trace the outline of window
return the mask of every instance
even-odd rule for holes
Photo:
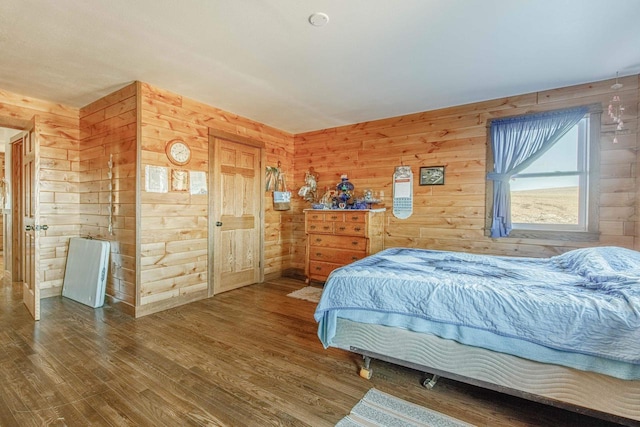
[[[532,164],[519,173],[512,176],[510,182],[511,208],[512,229],[557,230],[587,231],[589,170],[589,135],[588,131],[589,117],[584,117],[575,125],[546,152]]]
[[[568,109],[495,120],[490,125],[490,143],[491,155],[488,162],[487,233],[490,237],[547,238],[571,240],[595,240],[597,228],[597,171],[599,163],[599,152],[597,143],[599,139],[601,106],[593,106]]]

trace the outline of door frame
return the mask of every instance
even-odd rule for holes
[[[1,279],[12,283],[15,271],[21,272],[19,268],[14,269],[12,264],[13,254],[12,250],[13,242],[13,225],[14,221],[13,190],[13,181],[12,152],[11,137],[5,146],[5,180],[6,198],[3,206],[0,206],[0,210],[3,216],[4,238],[4,270]],[[31,129],[34,123],[35,117],[31,120],[17,119],[17,118],[0,115],[0,127],[14,129],[17,131],[14,137]]]
[[[214,174],[216,162],[216,149],[218,148],[217,139],[224,140],[239,144],[250,146],[260,150],[260,164],[257,172],[260,181],[258,194],[259,206],[259,283],[264,282],[264,253],[265,211],[264,194],[260,189],[265,189],[265,175],[264,171],[265,159],[265,144],[266,143],[217,129],[209,128],[209,145],[208,143],[209,175],[208,184],[209,188],[208,209],[208,216],[209,220],[208,229],[208,297],[214,296],[215,238],[215,223],[217,220],[214,216],[214,205],[220,201],[214,199],[218,192],[213,190],[218,183]]]
[[[23,266],[21,262],[23,243],[23,215],[22,204],[23,196],[22,187],[23,145],[24,141],[23,136],[30,131],[26,130],[11,138],[10,143],[11,161],[10,202],[12,216],[12,220],[10,228],[11,232],[11,260],[5,259],[5,263],[10,266],[10,280],[14,283],[18,283],[23,281]]]

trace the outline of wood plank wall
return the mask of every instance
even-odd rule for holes
[[[612,144],[614,126],[604,113],[602,121],[599,212],[601,237],[598,243],[579,243],[561,241],[505,238],[495,239],[485,237],[485,186],[488,119],[601,102],[605,113],[613,92],[611,80],[499,99],[295,135],[295,180],[301,184],[306,170],[312,166],[319,174],[319,188],[335,187],[342,174],[347,174],[357,189],[372,188],[384,194],[383,199],[387,207],[391,206],[391,181],[395,166],[402,164],[411,166],[414,174],[414,213],[408,220],[397,220],[388,209],[385,220],[385,247],[415,247],[485,253],[528,256],[547,256],[585,245],[617,245],[632,248],[640,248],[636,209],[640,200],[638,194],[638,124],[639,76],[630,76],[620,80],[625,86],[617,92],[626,106],[625,123],[628,133],[618,137],[619,144]],[[446,183],[442,186],[418,186],[417,181],[420,166],[446,166]],[[294,234],[298,243],[292,265],[300,267],[304,259],[304,234],[301,209],[309,206],[297,201]]]
[[[0,251],[4,251],[4,216],[0,213]],[[0,155],[0,179],[5,179],[5,154],[3,151]],[[4,202],[0,207],[1,210],[4,206]]]
[[[40,263],[36,270],[39,277],[42,297],[59,295],[61,291],[69,236],[77,233],[79,225],[76,207],[68,204],[68,194],[77,194],[77,177],[73,169],[78,157],[78,110],[70,107],[20,95],[0,89],[0,126],[23,129],[27,123],[34,122],[39,137],[41,174],[40,179],[40,224],[49,225],[49,230],[40,232]]]
[[[106,292],[112,303],[117,301],[123,304],[123,310],[131,314],[135,312],[136,298],[136,178],[137,128],[137,84],[133,83],[80,109],[80,140],[79,160],[77,169],[79,190],[77,194],[68,194],[68,202],[78,205],[80,227],[78,231],[80,236],[110,241],[110,261]],[[109,231],[109,209],[112,210],[112,232]],[[109,176],[109,164],[112,160],[111,176]]]
[[[635,192],[636,190],[635,199],[635,232],[634,249],[639,250],[640,252],[640,172],[638,167],[640,164],[640,73],[638,76],[638,85],[636,101],[636,128],[635,126],[636,140],[635,148],[636,156],[635,162],[629,174],[630,177],[635,177]],[[632,139],[631,135],[628,139]],[[633,145],[631,145],[632,149]]]
[[[407,220],[397,220],[388,211],[385,218],[385,247],[406,246],[501,254],[547,256],[587,244],[562,241],[521,239],[491,239],[484,236],[487,119],[599,102],[605,110],[613,93],[610,80],[311,132],[296,136],[143,83],[134,83],[79,110],[0,90],[0,126],[19,128],[34,118],[41,143],[41,223],[51,227],[42,234],[40,276],[43,296],[60,295],[69,237],[85,235],[112,240],[113,248],[108,293],[129,305],[137,316],[204,297],[207,279],[206,234],[208,223],[205,201],[185,193],[155,194],[140,192],[141,206],[136,210],[136,187],[144,189],[144,165],[170,166],[164,152],[165,143],[178,137],[194,146],[194,157],[187,169],[208,171],[206,152],[209,127],[265,142],[267,165],[280,165],[294,194],[304,180],[304,172],[311,166],[320,174],[319,188],[333,187],[346,172],[358,191],[368,187],[380,192],[388,206],[391,198],[391,177],[397,164],[411,165],[416,176],[420,166],[446,165],[446,185],[414,188],[414,215]],[[601,139],[600,237],[599,245],[611,244],[640,249],[640,224],[636,210],[640,203],[638,104],[640,97],[639,76],[621,78],[624,88],[617,91],[627,108],[625,120],[626,134],[618,136],[619,144],[612,144],[612,125],[604,115]],[[265,192],[265,276],[274,277],[285,271],[304,268],[304,234],[302,209],[309,206],[296,197],[291,211],[274,211],[270,192]],[[113,187],[115,237],[108,237],[108,154],[114,154]],[[140,138],[140,176],[136,175],[136,138]],[[140,269],[136,271],[136,238],[140,239],[139,255]],[[140,236],[136,235],[136,222],[140,222]]]
[[[207,296],[208,269],[207,250],[207,235],[211,220],[208,216],[208,195],[192,195],[187,192],[152,193],[144,191],[145,169],[147,165],[152,165],[184,170],[209,172],[208,155],[208,136],[210,128],[224,131],[266,143],[267,163],[273,165],[280,161],[284,171],[293,171],[293,136],[261,124],[158,88],[141,83],[141,176],[137,179],[141,190],[140,223],[140,292],[137,316],[161,310]],[[293,236],[287,229],[290,222],[291,212],[273,212],[271,193],[265,193],[266,202],[265,223],[265,275],[277,275],[288,266],[292,256]],[[165,144],[174,139],[181,139],[192,147],[192,158],[189,164],[179,168],[169,162],[165,153]]]

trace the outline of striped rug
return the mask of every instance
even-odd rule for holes
[[[472,425],[440,413],[403,400],[372,388],[352,410],[350,414],[337,423],[336,427],[344,427],[405,426],[410,427],[417,426],[440,427],[468,427]]]

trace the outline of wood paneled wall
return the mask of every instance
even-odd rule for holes
[[[0,213],[0,251],[4,251],[4,216]],[[3,151],[0,155],[0,179],[5,179],[5,154]],[[2,204],[0,204],[0,212],[1,212],[4,206],[4,199]],[[8,192],[5,193],[8,195]]]
[[[497,254],[529,256],[547,256],[585,245],[613,245],[640,248],[640,238],[636,209],[639,205],[638,186],[638,101],[639,97],[638,76],[630,76],[620,80],[625,86],[617,92],[626,106],[625,119],[626,134],[618,136],[619,144],[612,144],[614,126],[605,114],[613,92],[611,80],[499,99],[301,134],[295,136],[295,155],[296,183],[302,183],[306,169],[313,167],[319,174],[319,188],[334,187],[346,173],[357,189],[371,188],[381,192],[386,206],[391,207],[391,181],[395,166],[402,164],[411,166],[414,174],[414,213],[407,220],[397,220],[388,209],[386,214],[385,247],[415,247]],[[489,119],[601,102],[605,113],[602,118],[600,195],[599,199],[600,241],[591,243],[508,238],[494,239],[484,236],[487,139],[487,123]],[[417,177],[421,166],[446,166],[446,183],[442,186],[419,186]],[[302,265],[304,253],[302,217],[299,213],[295,218],[296,255],[291,265]],[[307,206],[296,203],[296,212]]]
[[[40,233],[40,266],[38,270],[41,280],[41,297],[59,295],[62,291],[69,237],[77,235],[79,228],[78,205],[78,172],[79,146],[78,115],[76,110],[74,117],[68,118],[63,122],[58,118],[36,115],[36,128],[40,143],[40,224],[49,226],[48,230]]]
[[[291,180],[293,167],[293,136],[269,127],[198,102],[142,83],[140,87],[141,105],[141,172],[137,182],[141,189],[140,224],[140,284],[139,307],[135,315],[142,315],[206,297],[208,292],[207,233],[213,219],[208,217],[208,195],[192,195],[187,192],[152,193],[144,191],[146,165],[162,166],[167,168],[209,172],[208,155],[208,139],[209,129],[216,129],[265,143],[267,164],[275,165],[280,161],[282,169],[289,172]],[[265,223],[265,275],[277,275],[289,265],[292,256],[293,236],[287,230],[290,223],[291,212],[277,212],[272,209],[271,193],[265,193],[266,202]],[[181,167],[170,164],[165,153],[166,144],[173,139],[181,139],[192,147],[192,158],[189,164]]]
[[[34,124],[39,138],[40,150],[40,223],[48,225],[50,229],[40,232],[40,263],[37,269],[41,286],[41,297],[56,295],[61,293],[69,237],[77,233],[79,227],[77,207],[73,202],[78,193],[77,171],[73,167],[77,166],[79,133],[78,126],[78,110],[65,106],[0,90],[0,126],[22,129],[30,122]]]
[[[78,181],[78,194],[68,196],[68,203],[78,205],[80,225],[78,232],[81,236],[110,241],[111,252],[106,294],[124,304],[125,312],[134,313],[136,302],[136,177],[137,129],[137,84],[133,83],[80,109],[80,139],[79,160],[77,169]],[[112,232],[109,231],[109,212],[111,208]],[[111,173],[109,165],[111,160]]]
[[[612,80],[511,97],[306,133],[296,136],[143,83],[134,83],[79,110],[0,90],[0,126],[19,128],[33,120],[40,138],[41,178],[41,222],[50,228],[41,234],[41,261],[39,271],[43,296],[60,295],[69,237],[88,235],[113,242],[107,294],[122,301],[136,317],[207,296],[207,229],[211,221],[207,211],[207,197],[180,192],[150,193],[144,191],[145,165],[173,167],[165,156],[165,143],[176,138],[188,141],[194,151],[191,163],[182,169],[208,172],[208,129],[217,129],[266,143],[266,166],[280,165],[294,194],[304,181],[304,172],[311,166],[319,173],[319,188],[333,188],[346,173],[359,191],[368,187],[380,192],[385,204],[390,207],[392,173],[397,164],[411,165],[416,177],[420,166],[446,165],[445,186],[414,186],[414,214],[407,220],[396,220],[389,210],[385,216],[385,247],[406,246],[486,253],[546,256],[589,244],[626,246],[640,249],[640,219],[636,212],[640,202],[638,103],[640,98],[639,76],[621,78],[624,88],[617,91],[626,107],[625,134],[618,136],[619,144],[612,144],[614,126],[603,114],[599,208],[601,237],[596,243],[576,243],[559,240],[493,239],[484,236],[487,129],[488,119],[600,102],[605,110],[612,95]],[[274,211],[271,192],[265,192],[265,275],[272,278],[290,269],[301,271],[304,265],[304,233],[302,209],[310,206],[295,196],[290,211]],[[113,236],[108,233],[109,198],[113,198]],[[114,160],[111,178],[107,167],[111,154]]]

